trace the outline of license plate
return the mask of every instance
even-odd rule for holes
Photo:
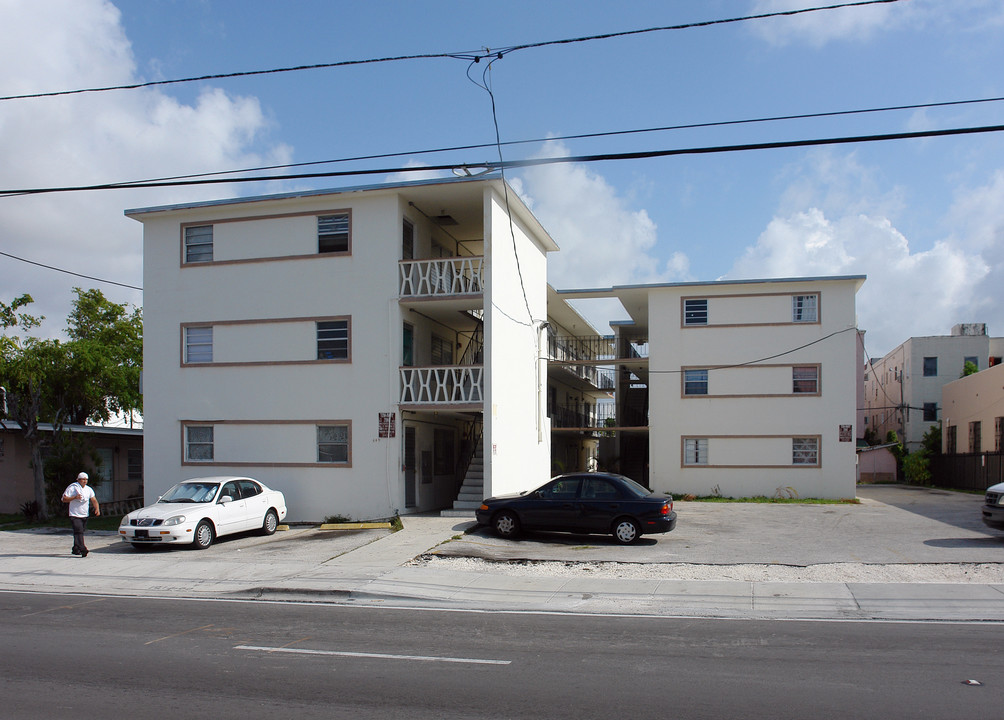
[[[144,529],[142,530],[136,530],[135,533],[135,537],[140,538],[148,538],[148,531]]]

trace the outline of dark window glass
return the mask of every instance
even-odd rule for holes
[[[317,347],[318,359],[349,359],[349,346],[348,323],[346,319],[336,321],[322,321],[317,323]]]
[[[322,216],[318,216],[318,253],[343,253],[349,251],[349,216],[346,212],[341,214]]]

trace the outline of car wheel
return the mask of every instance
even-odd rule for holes
[[[211,523],[207,520],[202,520],[197,526],[194,533],[193,546],[197,549],[206,549],[211,545],[215,537],[215,532]]]
[[[616,541],[621,544],[626,545],[633,543],[640,537],[641,533],[638,524],[633,520],[629,518],[622,518],[615,522],[612,533]]]
[[[519,531],[519,521],[516,515],[510,511],[502,511],[496,515],[493,521],[493,526],[497,535],[503,538],[511,538],[516,536]]]
[[[261,530],[262,534],[267,536],[275,533],[278,526],[278,518],[275,510],[270,509],[265,516]]]

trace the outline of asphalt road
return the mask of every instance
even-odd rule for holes
[[[1004,624],[769,622],[399,610],[283,603],[166,600],[63,595],[0,593],[0,680],[4,716],[26,720],[57,717],[314,718],[593,718],[597,717],[682,718],[764,717],[783,718],[999,718],[1004,659],[1000,649]]]

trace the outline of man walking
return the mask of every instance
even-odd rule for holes
[[[86,472],[80,472],[77,477],[76,481],[67,488],[62,497],[62,501],[67,504],[73,530],[73,540],[72,554],[87,557],[88,551],[84,541],[84,537],[90,506],[93,506],[95,516],[100,516],[100,508],[93,489],[87,485],[89,478]]]

